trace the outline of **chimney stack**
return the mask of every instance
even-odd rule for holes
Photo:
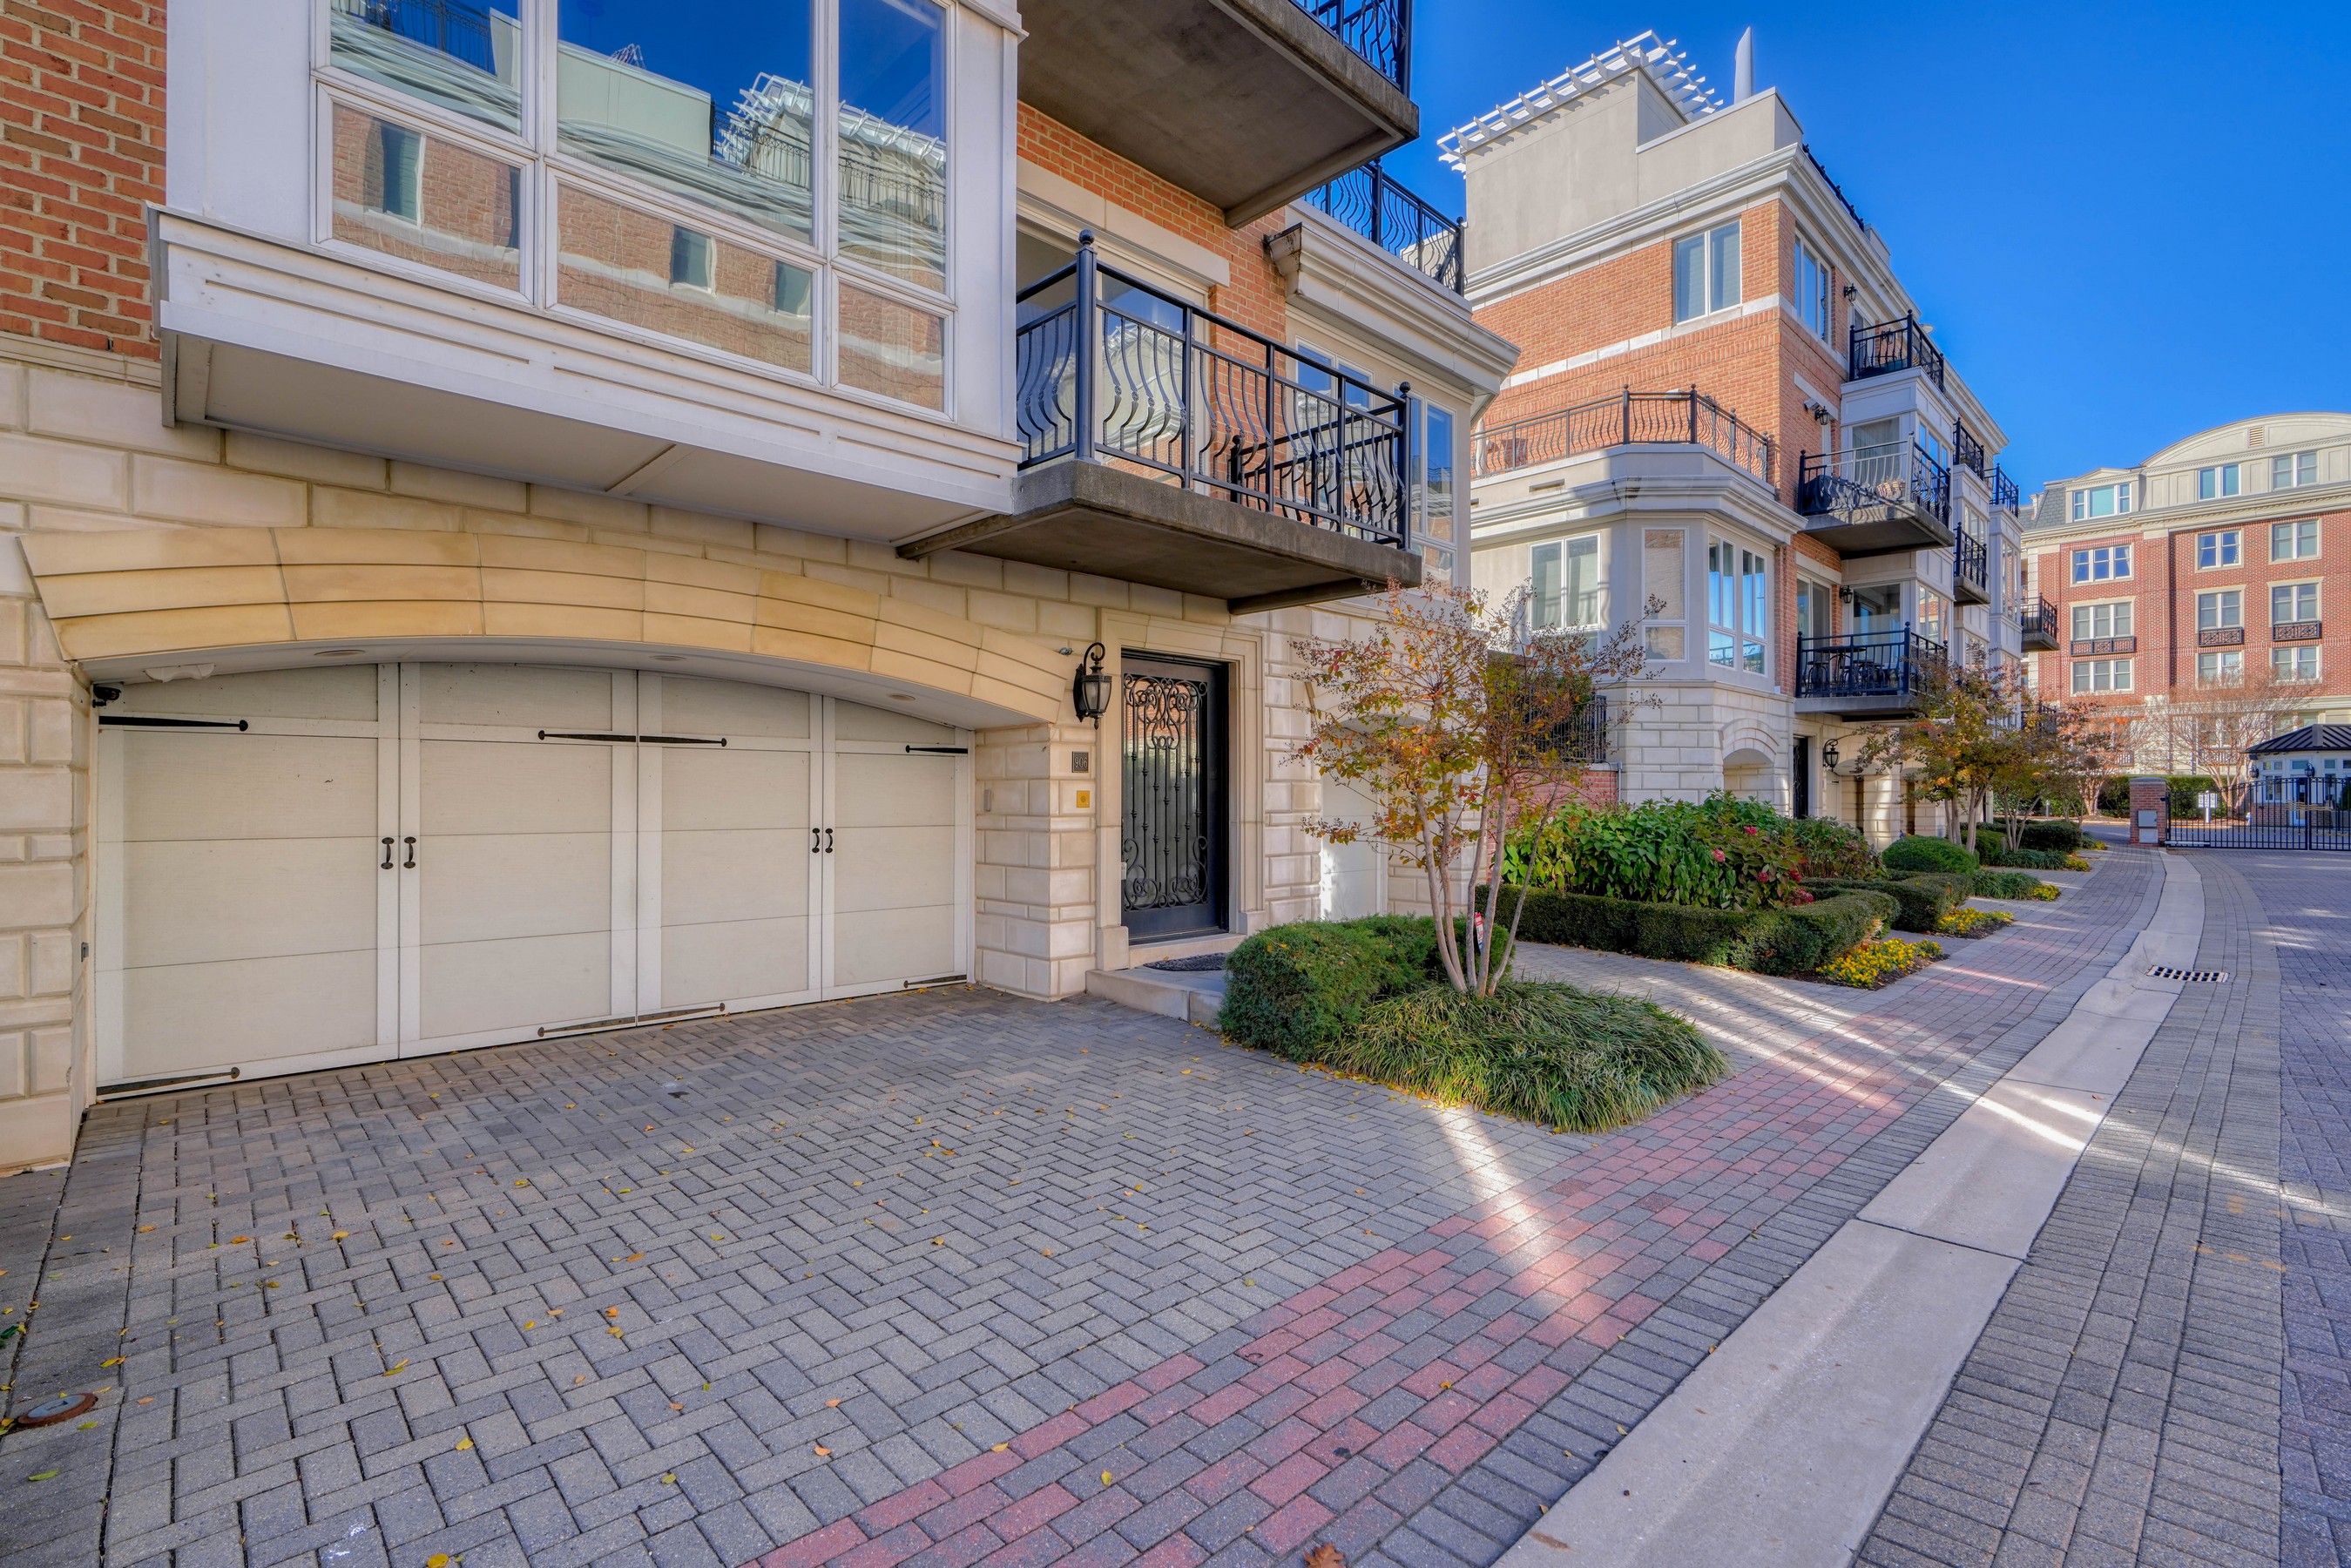
[[[1733,103],[1743,102],[1754,95],[1753,30],[1750,26],[1743,31],[1737,46],[1735,60]]]

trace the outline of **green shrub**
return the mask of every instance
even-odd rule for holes
[[[1940,838],[1909,835],[1897,840],[1879,855],[1883,865],[1890,871],[1966,873],[1978,868],[1978,857],[1960,845]]]
[[[2202,812],[2197,803],[2199,795],[2207,792],[2227,797],[2218,781],[2210,775],[2176,775],[2167,777],[2169,812],[2175,819],[2200,818]]]
[[[1807,883],[1817,878],[1866,879],[1878,874],[1878,858],[1868,847],[1865,838],[1855,829],[1829,818],[1795,819],[1788,830],[1798,850],[1798,873]]]
[[[1673,1100],[1726,1076],[1729,1064],[1688,1022],[1645,1000],[1590,994],[1562,984],[1505,982],[1493,997],[1469,997],[1434,986],[1381,1001],[1367,1011],[1361,1023],[1318,1058],[1329,1069],[1427,1097],[1574,1131],[1600,1132],[1640,1120]]]
[[[1809,890],[1819,893],[1876,892],[1894,897],[1900,907],[1892,923],[1895,929],[1918,933],[1934,933],[1946,917],[1962,907],[1973,890],[1970,875],[1933,873],[1917,873],[1866,881],[1819,881],[1806,883]]]
[[[1354,1028],[1368,1007],[1383,998],[1445,981],[1431,918],[1378,915],[1349,922],[1303,922],[1271,928],[1242,941],[1226,959],[1227,990],[1218,1027],[1237,1041],[1303,1061]],[[1506,972],[1510,955],[1507,947],[1496,959]]]
[[[1985,865],[2046,871],[2086,871],[2091,869],[2088,862],[2077,854],[2061,851],[2032,849],[2004,850],[1987,839],[1982,843],[1981,862]]]
[[[2077,852],[2092,841],[2077,822],[2064,821],[2035,821],[2018,824],[2017,844],[2021,849],[2069,852]]]
[[[1567,893],[1528,891],[1517,930],[1520,940],[1582,946],[1674,961],[1696,962],[1772,974],[1806,973],[1866,940],[1896,917],[1900,905],[1891,893],[1874,890],[1842,894],[1804,904],[1744,911],[1706,909]],[[1521,890],[1506,886],[1499,903],[1507,925]]]
[[[1973,874],[1972,884],[1974,896],[2009,900],[2050,900],[2057,897],[2058,888],[2023,872],[2010,870],[1981,870]]]
[[[1718,793],[1700,802],[1651,800],[1629,807],[1596,808],[1571,801],[1514,831],[1505,849],[1505,874],[1511,883],[1549,891],[1718,909],[1750,908],[1787,903],[1796,879],[1800,852],[1789,821],[1766,805]]]

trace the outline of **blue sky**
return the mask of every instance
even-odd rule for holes
[[[1885,240],[1922,314],[2011,440],[2004,463],[2026,490],[2105,462],[2128,465],[2195,430],[2256,414],[2351,404],[2351,4],[1764,7],[1696,0],[1600,5],[1553,0],[1416,0],[1414,94],[1423,109],[1424,141],[1386,159],[1391,172],[1458,216],[1462,181],[1437,161],[1433,142],[1443,132],[1645,27],[1676,39],[1727,99],[1740,29],[1756,27],[1758,84],[1780,89],[1825,165]]]

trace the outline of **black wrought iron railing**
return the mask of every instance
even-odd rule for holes
[[[2037,595],[2023,606],[2018,619],[2021,632],[2026,636],[2045,639],[2053,644],[2059,636],[2057,610],[2046,598]]]
[[[1479,477],[1619,446],[1645,444],[1689,444],[1701,446],[1769,487],[1777,486],[1773,442],[1695,389],[1674,392],[1635,392],[1628,389],[1618,394],[1480,430],[1476,438],[1473,467]]]
[[[1980,476],[1988,477],[1985,450],[1980,441],[1960,422],[1955,421],[1953,428],[1953,465],[1969,467]]]
[[[1351,227],[1444,287],[1458,293],[1465,287],[1461,226],[1388,175],[1375,159],[1313,190],[1303,200]]]
[[[1605,694],[1594,693],[1577,707],[1573,717],[1554,734],[1553,744],[1562,758],[1590,766],[1607,762],[1608,702]]]
[[[1906,698],[1920,695],[1944,670],[1948,655],[1946,644],[1907,629],[1826,637],[1799,636],[1795,695],[1802,697]]]
[[[1405,549],[1412,542],[1408,387],[1391,394],[1100,263],[1088,233],[1074,261],[1020,291],[1016,345],[1016,405],[1023,470],[1064,459],[1123,466],[1301,522]]]
[[[1805,516],[1834,517],[1851,522],[1873,520],[1891,505],[1921,510],[1948,525],[1949,515],[1949,476],[1946,469],[1915,443],[1895,443],[1837,454],[1807,454],[1801,459],[1797,509]]]
[[[1995,462],[1989,476],[1991,507],[2013,514],[2017,512],[2020,503],[2020,493],[2016,482]]]
[[[1945,358],[1911,312],[1897,319],[1852,329],[1849,352],[1849,379],[1856,381],[1916,368],[1923,370],[1939,389],[1945,384]]]
[[[1399,89],[1410,90],[1411,0],[1295,0],[1298,5]]]
[[[1958,582],[1970,586],[1981,594],[1988,587],[1988,551],[1985,540],[1962,529],[1956,536],[1954,541],[1954,574]]]
[[[1868,226],[1856,207],[1828,172],[1823,162],[1806,143],[1802,149],[1807,159],[1856,225],[1865,232]]]

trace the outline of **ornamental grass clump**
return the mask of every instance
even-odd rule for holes
[[[1944,949],[1934,940],[1912,942],[1896,938],[1865,943],[1816,970],[1815,978],[1855,988],[1876,989],[1945,956]]]
[[[2007,900],[2053,901],[2058,897],[2060,890],[2053,884],[2043,882],[2025,872],[2008,870],[1980,870],[1972,874],[1971,884],[1973,896]]]
[[[1327,1069],[1432,1099],[1545,1124],[1558,1131],[1600,1132],[1641,1121],[1672,1101],[1726,1077],[1729,1063],[1687,1021],[1645,1000],[1589,993],[1562,983],[1509,981],[1483,998],[1434,986],[1388,998],[1366,1009],[1358,1027],[1321,1052],[1318,1062]]]

